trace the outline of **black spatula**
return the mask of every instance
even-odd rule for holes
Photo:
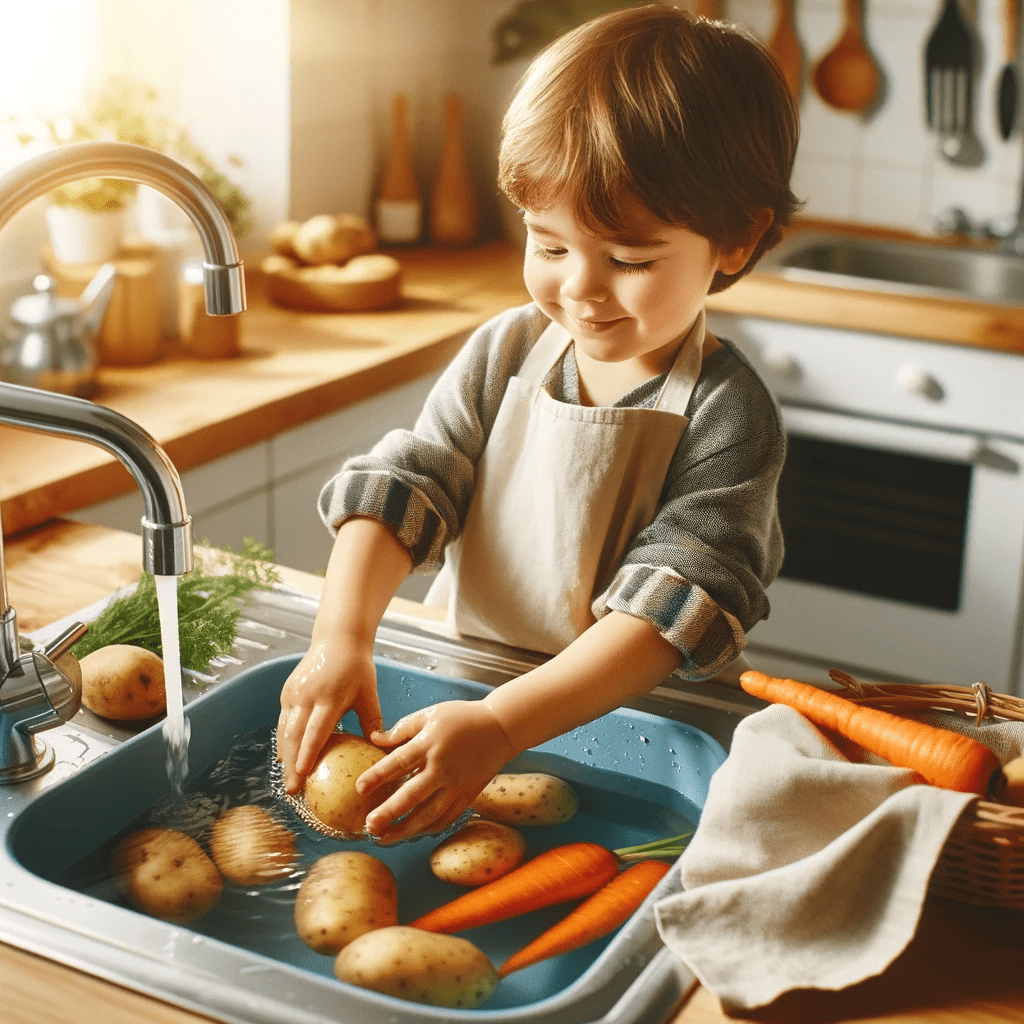
[[[1017,58],[1020,10],[1019,5],[1020,0],[1004,0],[1004,39],[1006,62],[1001,71],[998,82],[997,108],[999,127],[1003,139],[1008,139],[1012,133],[1016,122],[1019,90],[1017,65]]]

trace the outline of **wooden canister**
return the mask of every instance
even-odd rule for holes
[[[233,357],[240,349],[241,315],[211,316],[206,311],[206,303],[201,263],[189,262],[184,265],[179,279],[178,304],[179,327],[181,340],[189,351],[201,357],[213,359]]]
[[[135,242],[124,246],[119,256],[113,260],[118,273],[103,321],[95,344],[99,365],[123,367],[148,364],[157,360],[163,355],[162,322],[162,308],[158,258],[153,247],[147,243]],[[99,264],[66,264],[58,260],[48,248],[41,256],[47,272],[55,280],[57,295],[77,299],[99,269]]]

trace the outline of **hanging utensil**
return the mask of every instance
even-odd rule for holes
[[[840,110],[861,111],[868,107],[876,96],[880,82],[879,70],[864,41],[862,0],[844,0],[845,22],[843,32],[834,46],[818,63],[813,74],[815,88],[826,103]]]
[[[792,11],[792,0],[777,0],[777,18],[774,31],[769,41],[769,48],[781,69],[794,99],[799,99],[801,88],[803,58],[799,42],[794,27]]]
[[[973,41],[968,27],[960,11],[958,0],[944,0],[939,19],[927,41],[925,50],[926,98],[927,118],[929,127],[938,133],[946,149],[946,139],[955,139],[969,132],[972,101]]]
[[[1012,133],[1016,118],[1018,99],[1017,63],[1020,13],[1019,0],[1004,0],[1003,11],[1005,64],[1001,72],[998,85],[997,104],[999,128],[1003,139],[1008,139]]]

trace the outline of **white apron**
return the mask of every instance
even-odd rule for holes
[[[607,587],[635,536],[654,519],[671,461],[688,423],[685,411],[700,372],[706,320],[702,311],[679,351],[654,408],[585,407],[556,401],[540,386],[573,339],[565,329],[552,322],[539,337],[517,376],[511,379],[477,469],[477,481],[462,534],[447,548],[443,567],[425,599],[427,604],[446,607],[448,625],[462,634],[486,638],[542,653],[557,654],[596,621],[590,607],[594,596]]]

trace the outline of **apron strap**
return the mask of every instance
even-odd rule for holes
[[[541,334],[528,354],[516,376],[536,385],[540,386],[555,364],[562,356],[572,340],[568,331],[552,320]]]
[[[680,347],[675,360],[656,402],[654,408],[671,412],[684,416],[692,393],[701,372],[703,347],[706,331],[704,310],[702,307],[690,331]]]

